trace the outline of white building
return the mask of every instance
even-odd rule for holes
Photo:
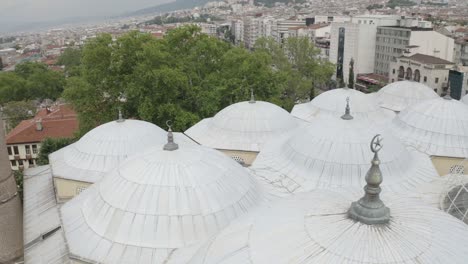
[[[329,61],[337,65],[337,70],[336,79],[348,80],[349,72],[348,66],[352,58],[354,60],[354,71],[356,79],[357,74],[372,73],[374,72],[375,51],[376,41],[377,27],[382,26],[396,26],[401,16],[368,15],[366,16],[356,16],[352,18],[351,22],[332,23],[331,29],[330,52],[330,56]]]
[[[297,27],[306,26],[306,21],[304,20],[293,20],[279,19],[275,21],[275,25],[272,31],[271,36],[279,43],[283,43],[286,38],[288,38],[289,34],[289,29],[292,28]]]
[[[238,45],[244,42],[244,24],[243,20],[233,20],[231,23],[231,31],[234,36],[235,40],[235,44]]]
[[[426,21],[417,21],[409,19],[401,19],[398,26],[382,26],[378,28],[376,39],[375,73],[388,77],[392,70],[390,66],[391,62],[396,62],[397,58],[403,56],[409,56],[412,54],[421,54],[430,56],[449,61],[453,61],[454,47],[454,39],[453,39],[433,30],[431,23]]]
[[[449,71],[454,65],[452,62],[432,56],[416,53],[418,54],[411,55],[407,57],[405,56],[397,58],[395,62],[390,62],[390,67],[389,78],[390,82],[405,80],[409,80],[421,83],[431,88],[440,95],[443,94],[448,84]]]

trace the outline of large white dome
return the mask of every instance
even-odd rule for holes
[[[453,157],[468,157],[468,107],[457,100],[440,98],[426,101],[415,105],[412,105],[400,113],[392,122],[392,129],[394,133],[406,143],[429,155]]]
[[[64,228],[70,252],[73,256],[99,263],[163,263],[173,250],[201,242],[218,232],[234,219],[262,201],[262,194],[255,180],[247,170],[225,155],[215,150],[200,146],[181,146],[178,150],[164,151],[162,145],[129,158],[118,168],[107,174],[102,180],[67,203],[61,209]]]
[[[380,106],[384,108],[399,112],[411,105],[416,104],[425,100],[434,99],[440,97],[432,89],[425,85],[418,82],[408,81],[400,81],[389,84],[381,89],[377,93],[377,101]]]
[[[352,113],[355,117],[366,118],[375,123],[382,123],[390,121],[395,115],[393,112],[379,107],[373,98],[357,90],[346,88],[340,88],[327,91],[322,93],[316,97],[311,102],[295,105],[291,113],[292,115],[306,121],[312,121],[318,117],[338,117],[344,114],[347,98],[349,98],[352,111]]]
[[[246,264],[321,263],[374,264],[441,263],[464,264],[468,258],[468,230],[462,222],[439,210],[412,199],[401,197],[385,200],[385,205],[390,208],[390,222],[382,225],[367,225],[349,218],[347,212],[352,202],[360,196],[347,197],[340,193],[320,190],[293,196],[288,199],[283,199],[268,208],[255,212],[252,216],[243,218],[242,221],[236,221],[201,248],[188,264],[223,264],[227,263]]]
[[[283,134],[298,126],[298,121],[282,108],[267,102],[257,101],[253,103],[249,102],[242,102],[231,105],[222,110],[213,117],[205,119],[196,124],[184,133],[202,145],[217,149],[250,151],[259,152],[267,141]]]
[[[383,188],[398,193],[405,191],[418,183],[430,181],[438,177],[429,157],[414,150],[407,149],[403,143],[382,127],[371,124],[368,120],[356,118],[352,120],[344,120],[340,118],[319,118],[313,122],[296,130],[292,133],[270,143],[259,155],[251,167],[256,175],[272,187],[272,194],[283,195],[307,191],[317,188],[337,188],[362,186],[372,155],[368,150],[370,140],[377,134],[383,134],[385,147],[381,153],[381,167],[386,176]]]
[[[129,156],[143,151],[152,146],[156,146],[165,143],[168,135],[164,130],[153,124],[148,122],[128,119],[128,120],[110,122],[97,127],[85,134],[79,141],[51,154],[49,158],[54,177],[62,178],[93,183],[101,179],[105,173],[115,168]],[[189,144],[190,140],[178,134],[176,138],[183,143]]]

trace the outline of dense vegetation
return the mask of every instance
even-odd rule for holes
[[[164,39],[157,39],[147,34],[132,32],[113,41],[110,35],[102,35],[88,42],[82,51],[80,71],[78,75],[68,78],[64,96],[72,104],[79,114],[81,131],[83,133],[99,124],[115,119],[119,108],[123,110],[125,116],[146,120],[164,127],[166,120],[173,120],[175,130],[185,130],[203,118],[212,116],[225,107],[236,102],[248,100],[251,88],[258,99],[270,101],[290,110],[296,101],[313,96],[313,88],[324,84],[334,72],[330,63],[317,59],[318,51],[307,39],[293,38],[289,39],[282,48],[274,40],[261,39],[253,53],[247,50],[201,33],[197,26],[187,26],[170,31]]]
[[[49,164],[49,160],[48,158],[49,154],[50,154],[74,142],[75,140],[76,139],[66,138],[56,138],[58,139],[47,138],[42,142],[40,150],[37,161],[38,166],[39,165],[44,165]]]
[[[386,5],[386,6],[391,8],[394,9],[396,7],[404,7],[413,6],[417,4],[410,0],[389,0]]]

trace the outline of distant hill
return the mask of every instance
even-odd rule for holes
[[[151,7],[146,8],[124,14],[127,16],[135,16],[161,12],[167,12],[185,9],[190,9],[197,6],[203,6],[207,3],[209,2],[216,1],[217,0],[176,0],[176,1]]]

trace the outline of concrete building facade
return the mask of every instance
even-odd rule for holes
[[[391,26],[386,26],[378,27],[376,36],[375,63],[375,68],[374,72],[381,75],[388,76],[391,70],[390,65],[391,62],[395,62],[398,57],[416,53],[423,54],[449,61],[453,60],[454,41],[453,39],[433,30],[432,25],[423,23],[421,23],[426,21],[421,21],[417,27]]]

